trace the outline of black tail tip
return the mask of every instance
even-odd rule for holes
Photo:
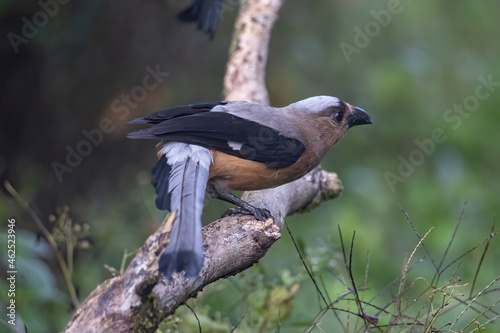
[[[204,258],[203,254],[193,251],[183,251],[175,253],[168,252],[163,252],[159,260],[159,272],[168,277],[172,275],[175,272],[180,272],[184,271],[186,276],[191,277],[197,276],[201,270],[203,264]]]

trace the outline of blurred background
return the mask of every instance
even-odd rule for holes
[[[375,124],[353,128],[329,154],[322,164],[324,169],[337,172],[345,187],[342,196],[309,212],[289,217],[287,222],[307,261],[333,300],[352,287],[345,271],[338,232],[339,225],[347,245],[356,231],[352,266],[356,282],[366,289],[367,299],[383,308],[400,287],[383,289],[397,278],[419,239],[404,217],[402,206],[421,236],[434,227],[425,242],[428,253],[420,247],[411,263],[421,261],[408,281],[421,277],[429,284],[438,265],[464,208],[461,223],[445,261],[446,265],[488,237],[499,206],[500,127],[499,1],[470,2],[368,1],[286,1],[272,35],[267,72],[267,82],[272,106],[282,106],[315,95],[334,95],[368,111]],[[165,217],[154,205],[155,196],[149,175],[156,158],[153,142],[127,140],[128,121],[161,109],[183,104],[221,101],[222,82],[237,6],[236,1],[229,1],[213,41],[191,25],[179,23],[174,16],[191,3],[186,0],[33,2],[3,0],[0,6],[1,28],[0,133],[0,173],[2,182],[7,179],[23,198],[32,204],[44,225],[57,236],[63,253],[73,245],[73,282],[80,302],[101,282],[113,276],[105,265],[119,269],[124,252],[137,250]],[[238,324],[242,331],[254,324],[263,331],[300,332],[313,324],[322,304],[305,272],[286,230],[281,238],[251,270],[207,287],[193,307],[206,316],[205,331],[221,331]],[[31,332],[53,332],[62,330],[74,311],[68,289],[55,256],[29,214],[4,188],[0,195],[0,234],[6,235],[8,218],[16,220],[17,313]],[[460,278],[471,286],[484,245],[457,262],[441,276],[443,280]],[[495,254],[500,250],[498,242],[491,242],[476,283],[476,293],[500,274]],[[285,294],[279,318],[270,319],[254,313],[270,306],[263,300],[282,286]],[[228,206],[207,197],[204,222],[214,221]],[[80,238],[70,246],[56,229],[71,222]],[[319,321],[317,332],[343,326],[332,313]],[[1,237],[2,276],[6,270],[6,237]],[[492,305],[500,298],[495,294],[486,304]],[[188,310],[183,324],[194,319]],[[7,290],[7,282],[2,279],[0,289]],[[443,325],[456,317],[443,318]],[[8,301],[2,291],[2,306]]]

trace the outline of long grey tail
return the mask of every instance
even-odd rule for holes
[[[187,276],[194,276],[198,274],[202,267],[204,258],[202,248],[202,237],[201,230],[202,226],[201,217],[206,186],[209,175],[209,170],[202,161],[187,155],[184,159],[175,161],[171,167],[168,183],[168,191],[170,198],[170,206],[172,210],[178,209],[177,215],[171,235],[171,240],[162,254],[159,261],[159,271],[168,276],[175,272],[185,271]]]

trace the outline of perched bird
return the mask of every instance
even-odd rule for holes
[[[222,14],[222,10],[224,5],[224,0],[195,0],[191,6],[177,15],[180,20],[187,23],[194,22],[198,22],[197,28],[202,31],[208,34],[212,38],[213,38]]]
[[[232,194],[232,190],[256,190],[275,187],[300,178],[317,166],[331,147],[343,137],[348,128],[358,125],[371,124],[370,116],[363,110],[332,96],[316,96],[279,108],[238,101],[185,105],[163,110],[130,122],[152,124],[149,128],[128,133],[128,138],[161,140],[157,145],[159,160],[152,171],[152,182],[157,192],[156,205],[161,210],[178,210],[171,236],[171,240],[159,259],[159,270],[168,277],[174,272],[184,271],[189,276],[197,275],[201,269],[204,258],[202,248],[201,219],[205,189],[213,197],[235,204],[240,208],[234,208],[229,212],[254,215],[258,220],[264,221],[271,216],[268,211],[251,205]]]

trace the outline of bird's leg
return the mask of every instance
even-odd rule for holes
[[[259,208],[255,207],[244,201],[239,198],[231,193],[223,194],[217,191],[215,191],[210,193],[212,197],[223,200],[236,205],[240,207],[229,208],[222,216],[223,217],[236,214],[251,215],[255,216],[255,218],[263,222],[272,217],[271,213],[266,209]]]
[[[230,215],[238,214],[247,215],[253,215],[257,219],[264,222],[269,218],[273,218],[271,214],[268,210],[260,208],[255,207],[244,201],[231,193],[230,192],[230,188],[228,186],[228,180],[217,178],[209,181],[207,185],[207,191],[213,198],[222,200],[233,204],[239,206],[232,208],[228,209],[222,216],[223,217]]]

